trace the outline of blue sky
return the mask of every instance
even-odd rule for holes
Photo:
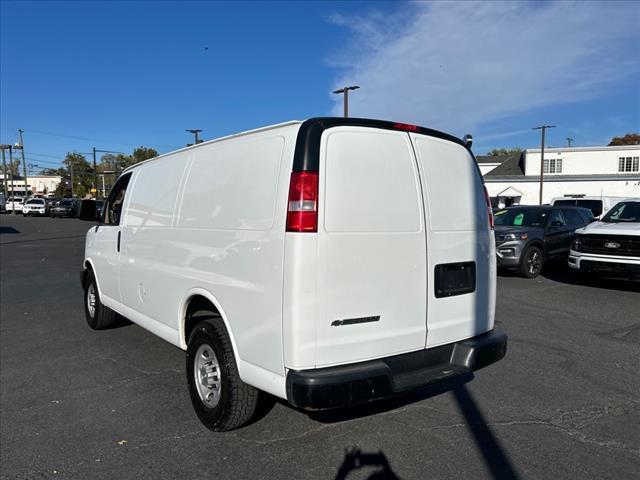
[[[339,85],[355,83],[362,87],[352,95],[351,114],[416,123],[459,135],[474,133],[478,155],[493,147],[537,147],[540,134],[529,129],[544,122],[559,126],[548,133],[551,145],[563,145],[567,136],[574,138],[574,145],[603,145],[614,135],[640,130],[640,2],[540,2],[468,3],[298,2],[211,3],[203,2],[1,2],[0,126],[3,143],[16,142],[16,128],[24,128],[27,162],[42,167],[55,167],[68,151],[88,152],[92,147],[129,153],[138,145],[151,146],[162,152],[181,147],[192,138],[184,129],[201,128],[205,139],[293,119],[340,114],[341,102],[329,93]]]

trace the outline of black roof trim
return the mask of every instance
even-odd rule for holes
[[[340,126],[353,126],[377,128],[389,130],[411,132],[430,136],[450,141],[467,148],[462,140],[454,136],[439,131],[417,126],[407,129],[402,128],[403,123],[371,119],[335,117],[316,117],[304,121],[299,130],[295,148],[293,167],[293,171],[319,171],[320,140],[323,132],[327,129]]]

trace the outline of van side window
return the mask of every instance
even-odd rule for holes
[[[116,226],[120,224],[120,220],[125,197],[128,184],[131,177],[131,172],[119,178],[109,195],[104,211],[104,219],[103,223],[106,225],[112,225]]]

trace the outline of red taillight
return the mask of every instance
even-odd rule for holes
[[[286,232],[317,232],[318,175],[318,173],[302,171],[303,172],[293,172],[291,176],[288,201],[287,222]]]
[[[489,220],[490,227],[493,231],[494,227],[494,220],[490,198],[485,185],[484,188],[484,192]]]
[[[395,123],[394,125],[394,129],[406,131],[418,132],[419,131],[419,127],[415,125],[400,123]]]

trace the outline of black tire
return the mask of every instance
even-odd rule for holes
[[[86,277],[84,288],[84,308],[86,320],[89,326],[95,330],[100,330],[110,328],[117,322],[117,313],[105,306],[101,303],[96,281],[92,270],[88,270]],[[90,307],[90,295],[93,295],[93,313]]]
[[[544,255],[541,249],[535,245],[531,245],[526,249],[522,255],[519,268],[519,271],[521,275],[527,278],[536,278],[541,272],[544,265]]]
[[[240,379],[230,339],[222,319],[207,312],[206,319],[199,322],[194,328],[189,337],[186,358],[186,370],[188,387],[193,407],[201,422],[211,430],[219,432],[233,430],[246,424],[255,415],[258,404],[258,390],[246,384]],[[217,382],[218,388],[208,389],[199,373],[196,379],[196,363],[198,354],[203,348],[206,352],[212,349],[214,354],[212,366],[218,363],[216,367],[209,367],[214,373],[210,373],[213,382]],[[213,395],[217,391],[219,396],[215,405],[209,406],[199,393],[199,389],[212,392],[208,395]]]

